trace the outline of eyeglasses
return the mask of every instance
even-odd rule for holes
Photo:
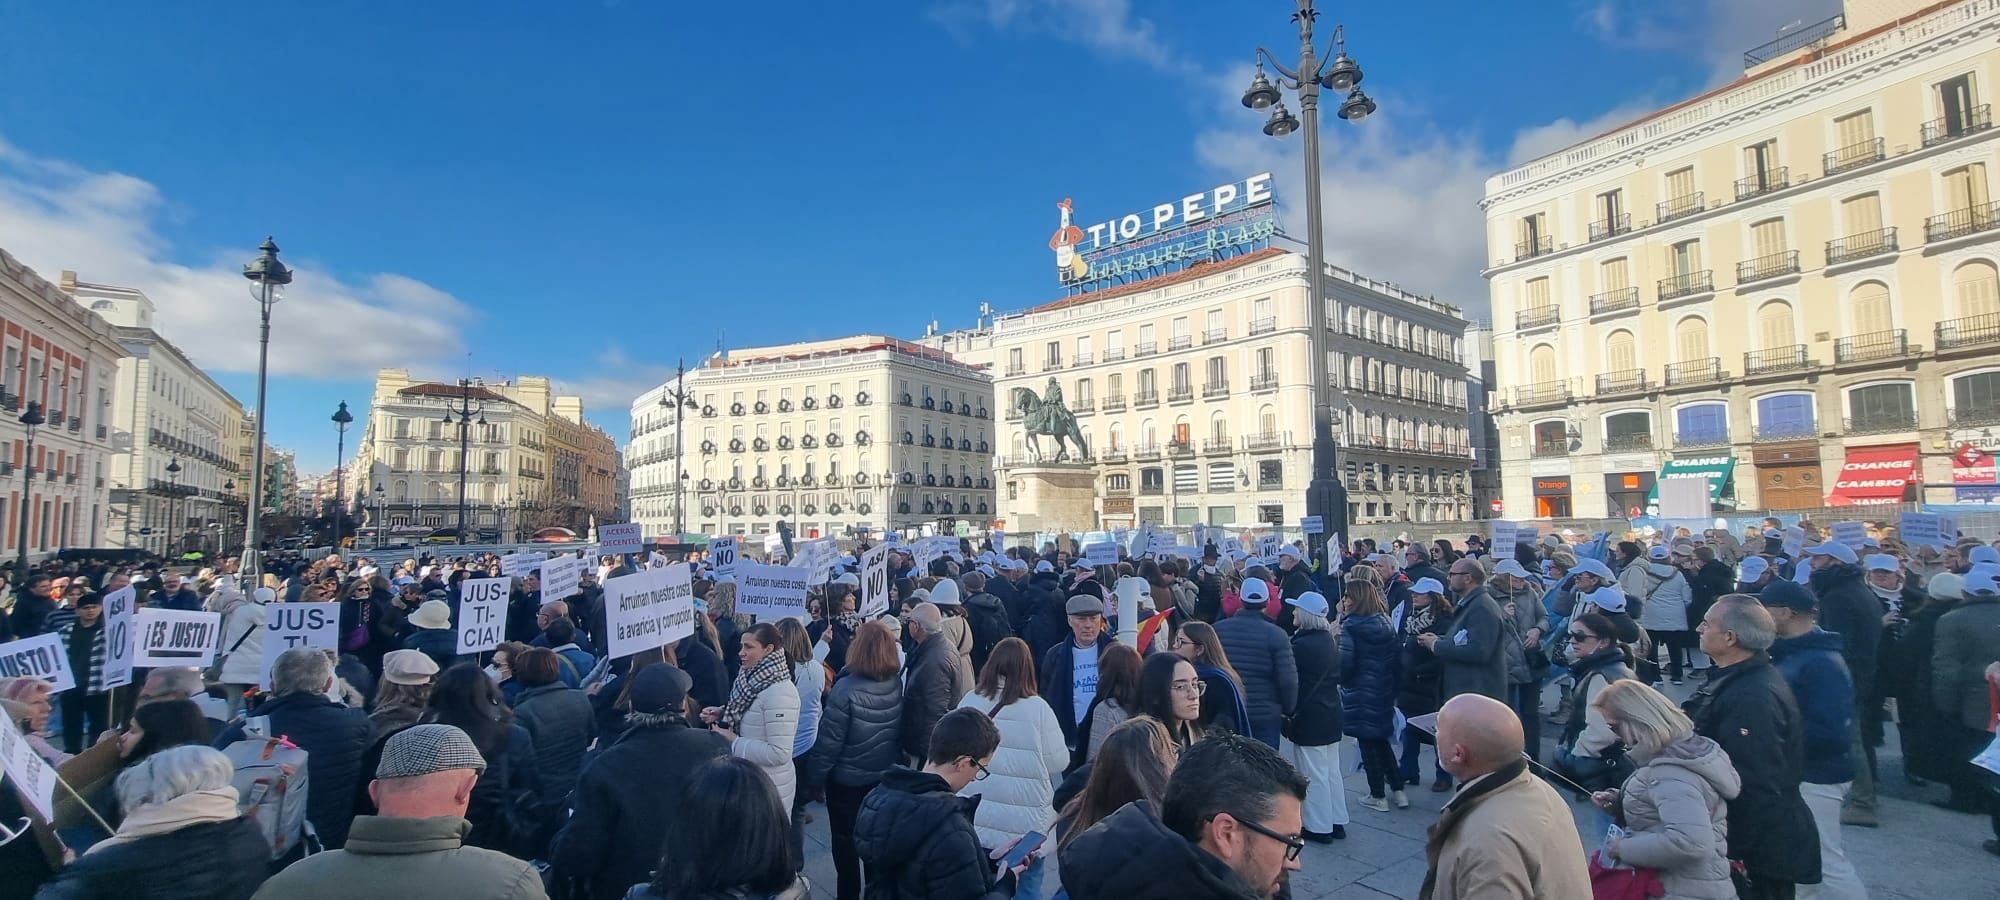
[[[1196,646],[1196,642],[1190,638],[1184,637],[1176,637],[1172,643],[1173,647],[1177,648],[1185,646]]]
[[[1191,694],[1198,697],[1204,695],[1207,689],[1207,682],[1199,680],[1193,681],[1176,681],[1171,684],[1172,690],[1178,693]]]
[[[1254,832],[1284,844],[1286,848],[1285,858],[1288,862],[1297,860],[1305,845],[1303,838],[1283,835],[1246,818],[1225,812],[1217,815],[1228,815],[1239,824]]]
[[[974,780],[979,781],[986,780],[991,774],[990,769],[983,763],[976,759],[970,759],[977,770]]]

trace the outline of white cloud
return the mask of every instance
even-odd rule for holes
[[[1742,53],[1777,37],[1779,29],[1794,25],[1809,26],[1842,12],[1842,0],[1699,0],[1695,3],[1665,4],[1652,0],[1597,0],[1586,7],[1580,17],[1580,24],[1587,33],[1613,46],[1656,51],[1676,51],[1687,55],[1707,75],[1706,82],[1711,86],[1727,83],[1743,76]]]
[[[243,246],[207,253],[207,259],[191,264],[176,261],[159,223],[167,200],[153,183],[123,173],[93,171],[62,161],[35,156],[0,139],[0,245],[52,281],[65,269],[77,271],[80,280],[141,289],[157,306],[159,329],[205,370],[224,372],[255,372],[259,318],[241,270],[262,234],[247,234]],[[274,312],[270,368],[275,375],[344,380],[383,366],[399,366],[460,352],[460,328],[475,312],[452,295],[415,279],[394,273],[369,274],[354,284],[332,274],[333,266],[301,253],[283,257],[299,272]],[[394,340],[349,340],[335,335],[394,335]]]
[[[1505,166],[1515,166],[1585,141],[1635,121],[1658,108],[1659,104],[1648,102],[1628,102],[1601,115],[1580,121],[1565,117],[1542,125],[1529,127],[1517,132],[1505,159]]]
[[[552,386],[557,394],[583,398],[587,419],[605,429],[621,447],[629,437],[629,416],[632,403],[640,395],[661,385],[673,376],[675,367],[634,361],[620,348],[613,346],[597,351],[590,375],[578,378],[552,377]]]
[[[1157,26],[1149,19],[1135,15],[1131,0],[944,0],[931,8],[928,17],[963,38],[980,28],[1031,32],[1087,47],[1113,58],[1139,62],[1163,72],[1193,72],[1197,66],[1174,50],[1159,35]]]

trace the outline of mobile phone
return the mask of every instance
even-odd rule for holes
[[[1020,865],[1046,841],[1046,835],[1040,832],[1029,832],[1020,839],[1013,848],[1004,858],[1001,866],[1001,870],[1010,870]]]

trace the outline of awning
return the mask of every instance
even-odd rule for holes
[[[1896,503],[1902,501],[1907,487],[1917,473],[1919,448],[1914,444],[1891,445],[1847,448],[1845,458],[1828,499],[1829,505],[1840,506]]]
[[[1732,509],[1735,504],[1724,497],[1733,497],[1733,472],[1736,461],[1732,454],[1671,459],[1664,464],[1647,497],[1646,505],[1648,514],[1658,514],[1659,482],[1674,478],[1706,478],[1710,505],[1722,505]]]

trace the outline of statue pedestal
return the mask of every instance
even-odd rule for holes
[[[1088,463],[1042,463],[1006,469],[999,473],[1001,488],[998,506],[1009,533],[1030,533],[1040,531],[1095,531],[1099,519],[1096,507],[1096,467]]]

